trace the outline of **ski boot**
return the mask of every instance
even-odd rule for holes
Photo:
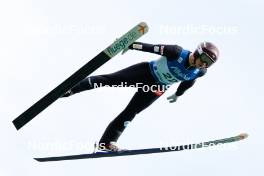
[[[99,143],[97,147],[97,150],[107,152],[121,152],[127,150],[125,149],[120,149],[116,144],[116,142],[111,142],[109,143]]]

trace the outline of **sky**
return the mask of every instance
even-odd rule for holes
[[[0,2],[0,135],[1,139],[0,152],[0,176],[29,175],[61,175],[65,176],[78,175],[154,175],[232,175],[263,175],[263,137],[263,93],[264,85],[262,80],[264,60],[262,59],[263,25],[260,20],[264,15],[262,9],[264,2],[259,0],[224,1],[211,1],[207,0],[193,1],[154,0],[150,1],[134,0],[98,1],[70,0],[66,1],[58,0],[22,0],[11,0]],[[15,118],[86,63],[124,33],[141,21],[147,22],[150,31],[137,41],[155,44],[176,44],[193,51],[200,41],[211,41],[219,47],[220,53],[219,61],[210,68],[205,76],[197,80],[196,84],[174,103],[169,103],[166,98],[176,91],[178,84],[173,86],[159,99],[136,117],[123,134],[118,142],[120,147],[134,149],[173,145],[205,141],[234,136],[245,132],[250,136],[245,140],[216,149],[210,148],[205,149],[161,154],[69,161],[45,163],[39,163],[32,159],[38,157],[86,153],[92,152],[94,142],[98,140],[109,122],[123,110],[136,90],[131,88],[102,88],[84,92],[66,99],[59,99],[18,132],[11,122]],[[118,55],[97,70],[92,75],[111,73],[139,62],[157,59],[157,55],[135,51],[129,51],[123,55]]]

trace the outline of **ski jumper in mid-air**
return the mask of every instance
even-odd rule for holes
[[[219,58],[219,51],[213,43],[209,42],[201,42],[193,53],[177,45],[165,45],[161,44],[155,45],[138,42],[135,42],[129,46],[129,49],[144,51],[161,55],[159,59],[149,62],[142,62],[116,72],[109,74],[93,76],[88,77],[81,81],[63,95],[62,97],[67,97],[80,92],[96,88],[102,86],[111,86],[124,85],[137,87],[137,91],[123,111],[108,125],[99,142],[99,150],[110,151],[117,151],[121,150],[115,144],[120,136],[127,126],[129,122],[131,122],[137,114],[148,107],[164,93],[169,86],[177,82],[180,82],[176,92],[167,98],[172,103],[188,89],[194,85],[196,79],[205,75],[208,67],[209,67]]]

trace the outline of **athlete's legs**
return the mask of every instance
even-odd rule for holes
[[[140,86],[146,85],[150,86],[157,85],[152,75],[149,67],[149,63],[143,62],[129,67],[114,73],[105,75],[92,76],[86,78],[76,85],[71,89],[73,93],[76,93],[95,88],[98,86],[104,86],[109,85],[107,86],[119,85],[123,83],[129,86],[138,84],[139,82],[143,84]],[[100,143],[110,144],[108,143],[112,142],[116,142],[124,130],[128,122],[132,121],[136,115],[153,103],[154,101],[158,99],[161,94],[153,92],[152,90],[147,91],[143,91],[143,88],[138,88],[138,90],[133,97],[125,109],[109,124],[100,140]]]
[[[135,86],[139,83],[151,85],[149,84],[155,84],[155,81],[150,72],[149,65],[147,62],[143,62],[129,67],[111,74],[93,76],[85,78],[85,79],[80,82],[71,89],[72,93],[78,93],[83,91],[88,90],[102,86],[108,86],[119,85],[121,84],[129,86],[133,85]]]
[[[128,123],[132,121],[136,115],[146,108],[150,105],[162,95],[151,91],[145,92],[141,89],[138,89],[138,90],[133,97],[125,109],[109,124],[101,138],[99,143],[103,143],[108,144],[111,142],[116,142],[126,127]]]

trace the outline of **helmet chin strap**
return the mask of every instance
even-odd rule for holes
[[[197,57],[193,56],[196,54],[194,53],[192,57],[193,57],[193,64],[192,62],[193,66],[196,66]]]
[[[197,57],[196,59],[194,56],[193,65],[196,66]]]
[[[195,67],[196,65],[196,63],[199,56],[199,50],[202,48],[198,48],[193,54],[193,59],[194,57],[193,63]]]
[[[197,58],[196,60],[194,56],[192,56],[193,58],[193,60],[189,60],[189,65],[188,63],[187,69],[189,69],[193,67],[195,67],[196,62]]]

